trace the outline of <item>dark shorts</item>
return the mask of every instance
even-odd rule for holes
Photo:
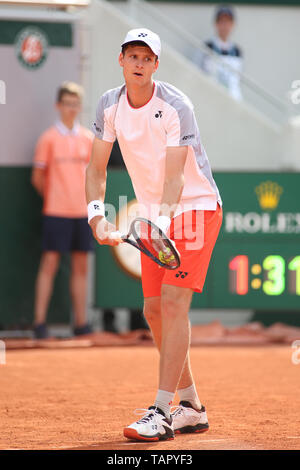
[[[42,251],[49,251],[65,252],[76,251],[93,251],[93,237],[92,232],[88,223],[87,218],[69,218],[50,216],[43,216],[42,237]]]

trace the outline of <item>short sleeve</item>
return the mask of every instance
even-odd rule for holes
[[[34,167],[39,168],[46,168],[49,162],[51,155],[51,141],[50,137],[48,133],[44,133],[39,139],[36,146],[33,164]]]
[[[87,163],[89,163],[91,155],[93,144],[94,138],[94,134],[89,129],[85,129],[86,133],[87,145],[88,150],[87,155]]]
[[[170,107],[171,109],[167,114],[166,124],[167,146],[183,146],[192,145],[196,143],[197,133],[197,124],[192,105],[190,102],[183,100],[178,100],[174,105]]]
[[[109,106],[109,101],[107,96],[103,95],[100,99],[96,111],[96,118],[92,126],[92,129],[96,137],[102,140],[110,142],[114,142],[116,139],[116,134],[114,124],[114,120],[116,107],[116,103]]]

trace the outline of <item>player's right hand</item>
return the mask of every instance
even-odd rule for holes
[[[97,217],[99,216],[93,218],[90,222],[90,224],[94,237],[100,245],[108,245],[113,246],[117,245],[122,241],[121,237],[116,236],[116,229],[115,225],[107,221],[106,217]]]

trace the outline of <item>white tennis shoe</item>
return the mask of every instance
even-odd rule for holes
[[[171,409],[173,421],[173,428],[175,433],[199,433],[207,431],[209,427],[206,411],[203,405],[200,411],[195,410],[192,406],[188,401],[180,401],[179,406],[173,407]]]
[[[167,419],[162,411],[158,408],[154,406],[150,406],[149,409],[142,409],[134,411],[137,414],[143,414],[143,417],[139,420],[124,428],[124,436],[129,439],[137,440],[142,441],[158,441],[169,440],[174,439],[174,434],[172,421],[172,417],[169,419]]]

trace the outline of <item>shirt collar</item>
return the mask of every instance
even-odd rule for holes
[[[60,119],[56,122],[56,126],[59,132],[63,135],[78,135],[79,131],[80,125],[78,121],[75,121],[75,122],[72,129],[67,128]]]
[[[232,48],[233,44],[231,41],[223,41],[220,37],[216,36],[213,39],[213,40],[217,46],[218,47],[221,49],[226,50],[228,50]]]

